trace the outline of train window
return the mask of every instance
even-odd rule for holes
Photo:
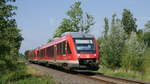
[[[62,56],[63,52],[63,43],[60,43],[60,53]]]
[[[51,46],[50,50],[51,54],[51,57],[54,57],[54,46]]]
[[[59,53],[57,54],[61,55],[61,43],[59,43],[59,48],[58,49]]]
[[[34,54],[34,57],[36,57],[35,51],[33,54]]]
[[[61,43],[57,44],[57,55],[61,55],[61,44],[59,44]]]
[[[62,53],[60,54],[67,54],[65,52],[66,42],[62,42],[61,45],[62,43],[61,48],[62,52],[61,50]]]
[[[39,50],[37,53],[37,56],[40,56]]]
[[[42,57],[42,50],[40,50],[39,53],[39,57]]]
[[[70,54],[71,54],[71,52],[70,47],[68,41],[67,44],[67,53]]]
[[[50,51],[50,47],[49,46],[46,50],[46,55],[49,56],[50,56],[50,52],[48,51]]]
[[[95,53],[96,52],[94,43],[94,39],[92,38],[74,38],[75,45],[76,47],[77,53]]]
[[[51,46],[47,48],[47,56],[52,57],[54,57],[54,46]]]
[[[61,55],[66,54],[65,47],[66,47],[66,43],[64,42],[57,44],[57,55]]]
[[[45,53],[44,49],[42,50],[41,51],[41,57],[44,57]]]

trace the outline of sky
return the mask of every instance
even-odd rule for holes
[[[81,1],[81,8],[82,8],[84,12],[86,12],[94,17],[94,21],[95,23],[91,28],[91,32],[89,32],[97,37],[100,37],[102,34],[104,23],[104,18],[107,17],[110,19],[111,19],[112,14],[116,13],[118,18],[121,18],[123,10],[124,9],[129,9],[132,13],[135,18],[137,18],[137,22],[138,28],[144,28],[144,23],[145,25],[147,21],[150,20],[150,0],[16,0],[15,4],[18,8],[16,11],[17,16],[16,14],[15,18],[17,22],[18,26],[22,31],[22,35],[24,38],[23,42],[22,43],[20,51],[22,53],[24,53],[24,51],[36,48],[47,42],[49,38],[53,35],[56,29],[60,24],[63,18],[67,18],[66,12],[69,10],[71,5],[76,1]]]

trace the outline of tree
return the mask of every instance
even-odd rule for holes
[[[134,32],[132,32],[130,38],[126,40],[124,48],[122,54],[123,55],[122,58],[122,66],[126,71],[131,70],[139,71],[142,72],[143,70],[143,66],[144,56],[146,48],[146,44],[145,46],[144,42],[142,42],[138,41],[138,38],[136,33]]]
[[[23,38],[20,33],[20,29],[17,28],[17,25],[15,19],[13,19],[13,17],[15,14],[14,10],[18,9],[17,8],[17,7],[7,3],[13,2],[16,0],[0,0],[0,67],[1,65],[0,70],[1,72],[0,73],[1,75],[6,73],[3,73],[7,71],[12,71],[16,70],[17,66],[16,64],[17,62],[16,63],[19,54],[19,50],[21,43],[23,39]]]
[[[107,17],[105,17],[104,20],[105,25],[104,26],[104,36],[105,38],[108,34],[109,26],[109,22]]]
[[[150,30],[150,19],[145,25],[145,29],[146,29]]]
[[[55,32],[53,37],[60,37],[62,33],[67,32],[81,32],[88,33],[90,31],[90,27],[93,25],[94,25],[93,19],[94,19],[92,16],[87,13],[84,14],[84,13],[81,7],[79,6],[81,6],[81,2],[75,2],[70,8],[70,9],[67,13],[67,14],[69,18],[64,18],[60,25],[56,30],[56,32]]]
[[[28,60],[30,50],[26,50],[24,53],[26,61],[27,60]]]
[[[145,29],[144,27],[145,30],[143,38],[145,42],[146,43],[147,43],[149,47],[150,45],[150,21],[148,21],[145,25]]]
[[[52,41],[52,38],[49,38],[48,41],[48,43]]]
[[[136,18],[134,18],[132,12],[131,14],[130,10],[126,9],[124,9],[122,16],[122,23],[123,27],[126,32],[126,33],[130,35],[132,31],[133,32],[137,32]]]
[[[53,37],[59,37],[65,32],[73,32],[74,31],[72,27],[71,26],[72,23],[71,22],[69,19],[64,18],[62,22],[58,28],[56,30],[55,35],[54,33]]]
[[[124,44],[124,40],[126,37],[126,33],[125,33],[121,24],[121,21],[120,20],[115,18],[116,16],[116,15],[115,13],[112,17],[111,25],[110,27],[109,34],[106,35],[108,36],[104,36],[100,45],[101,58],[102,64],[108,68],[115,69],[121,67],[121,54]]]

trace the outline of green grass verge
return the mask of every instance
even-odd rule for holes
[[[14,71],[10,71],[0,77],[0,84],[55,84],[55,83],[52,77],[48,75],[45,75],[39,71],[36,70],[30,66],[24,65],[20,66],[23,67],[19,70]]]
[[[100,70],[98,70],[98,72],[103,73],[103,74],[117,77],[121,77],[130,79],[141,80],[146,81],[150,81],[150,73],[148,72],[144,74],[143,74],[136,72],[132,71],[128,72],[123,71],[125,70],[120,69],[112,71],[111,69],[104,68],[100,68]]]
[[[55,83],[51,77],[47,76],[38,76],[40,77],[34,76],[32,76],[30,77],[16,81],[9,82],[6,84],[55,84]]]

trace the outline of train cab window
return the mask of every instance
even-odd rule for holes
[[[69,43],[67,41],[67,53],[70,54],[71,54],[71,51]]]
[[[94,39],[92,38],[74,38],[75,45],[76,47],[77,53],[94,53],[97,51],[95,50],[96,48],[95,49]]]

